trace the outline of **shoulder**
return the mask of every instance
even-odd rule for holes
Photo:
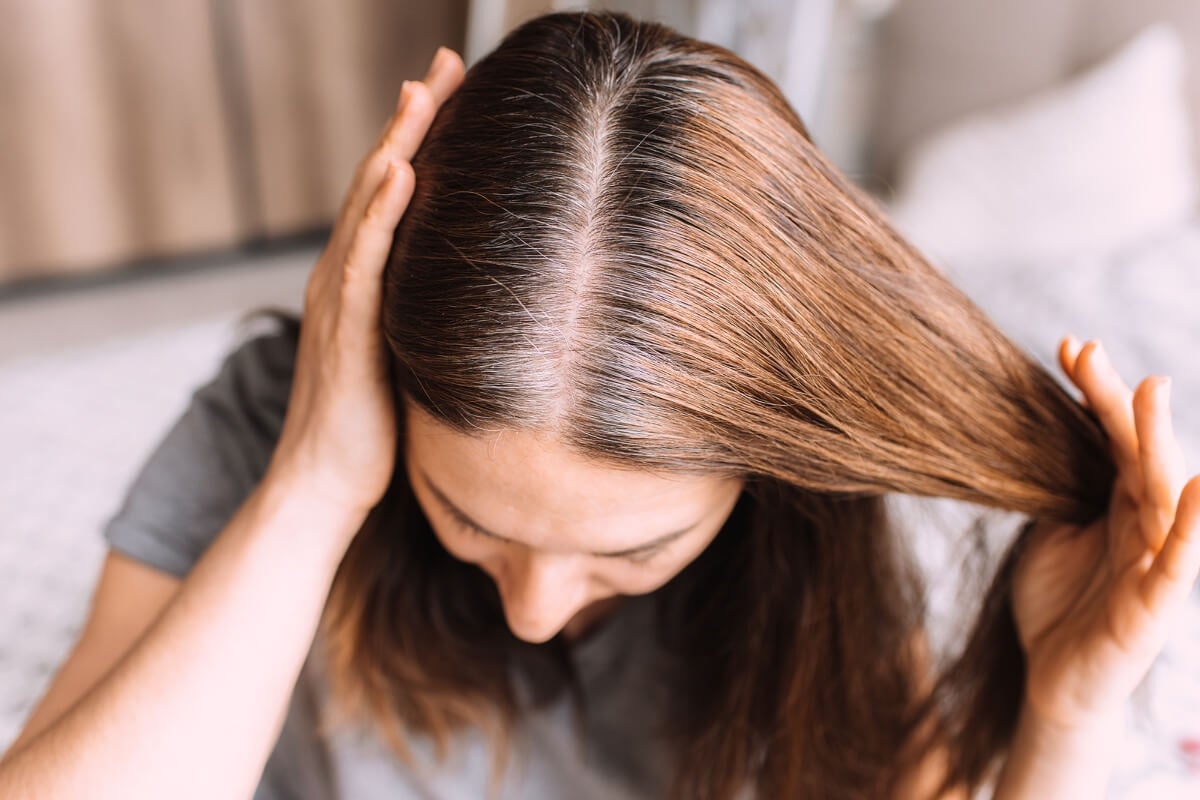
[[[187,405],[165,444],[172,444],[190,461],[208,452],[229,462],[228,467],[244,480],[256,480],[258,471],[265,466],[281,431],[291,390],[296,354],[296,340],[288,332],[277,329],[247,333],[244,325],[214,372],[197,384]]]
[[[197,389],[193,397],[205,402],[214,402],[244,405],[248,410],[267,409],[281,412],[286,404],[294,372],[297,347],[296,330],[278,325],[271,329],[253,331],[244,324],[236,343],[224,357],[215,375]]]
[[[243,320],[234,344],[223,358],[217,370],[193,392],[191,400],[165,445],[173,444],[183,459],[218,472],[239,490],[247,492],[255,485],[265,470],[281,431],[291,391],[297,348],[295,331],[277,324],[265,330],[255,330]]]

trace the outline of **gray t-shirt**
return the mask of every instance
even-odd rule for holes
[[[102,533],[111,548],[182,579],[187,574],[261,478],[269,462],[285,414],[294,366],[295,348],[287,337],[277,332],[245,339],[227,355],[215,376],[194,391],[190,403],[140,469],[116,514],[107,523]],[[651,597],[628,598],[598,630],[571,649],[588,711],[585,726],[579,728],[566,692],[551,705],[524,713],[515,733],[515,749],[499,795],[504,798],[541,799],[662,798],[666,793],[672,766],[667,745],[653,733],[665,707],[665,687],[655,680]],[[407,768],[375,736],[341,731],[327,738],[318,735],[317,718],[327,698],[316,648],[311,649],[294,691],[284,726],[267,763],[254,800],[325,798],[411,800],[486,797],[491,751],[477,730],[464,732],[446,763],[436,762],[430,740],[414,735],[410,739],[416,769]]]

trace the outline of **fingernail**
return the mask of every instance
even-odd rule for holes
[[[409,80],[402,81],[402,83],[397,104],[397,111],[402,110],[407,100],[410,82]]]
[[[1097,359],[1098,363],[1105,365],[1107,365],[1111,363],[1108,358],[1107,354],[1102,344],[1097,339],[1094,351],[1094,355]]]

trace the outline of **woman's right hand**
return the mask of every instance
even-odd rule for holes
[[[407,207],[415,182],[410,163],[440,106],[459,85],[466,69],[457,53],[444,47],[438,49],[423,82],[405,81],[395,114],[389,121],[372,151],[359,163],[328,242],[308,279],[293,382],[285,419],[267,474],[283,478],[312,498],[364,515],[379,501],[390,482],[396,461],[396,421],[387,363],[388,354],[380,325],[383,270],[397,225]]]

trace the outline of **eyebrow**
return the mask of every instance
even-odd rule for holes
[[[517,541],[491,531],[476,522],[449,499],[430,479],[423,471],[419,471],[422,479],[433,494],[449,513],[459,518],[461,522],[475,529],[486,536],[509,542]],[[695,529],[700,524],[700,520],[683,528],[666,534],[639,546],[618,551],[604,552],[593,552],[592,555],[610,558],[615,558],[633,556],[661,548]]]

